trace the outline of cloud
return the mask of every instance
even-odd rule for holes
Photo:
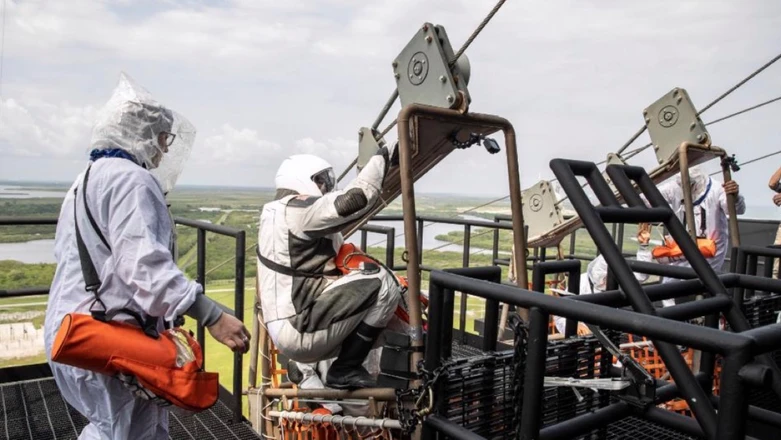
[[[264,0],[68,1],[8,1],[0,140],[0,155],[67,155],[81,157],[86,153],[92,114],[107,100],[120,70],[125,70],[161,100],[187,116],[199,130],[193,154],[181,181],[185,183],[269,184],[279,163],[288,153],[307,152],[325,155],[339,174],[357,153],[357,128],[370,125],[395,86],[391,63],[424,21],[444,25],[456,50],[495,4],[495,0],[307,0],[285,1]],[[502,115],[516,126],[523,185],[552,176],[548,161],[556,156],[598,161],[624,143],[642,124],[642,109],[674,87],[685,87],[700,108],[775,55],[781,27],[781,2],[639,2],[564,0],[555,2],[507,2],[466,51],[472,64],[470,111]],[[419,191],[501,194],[507,191],[505,158],[474,151],[454,153],[420,181]],[[748,159],[775,150],[781,105],[769,106],[712,128],[716,142]],[[705,115],[706,121],[775,96],[781,88],[780,64],[756,77]],[[742,189],[761,185],[776,164],[754,164],[750,173],[738,174]],[[26,177],[38,169],[39,162],[33,161],[3,171]],[[391,121],[400,108],[397,102],[382,125]],[[634,146],[650,141],[645,133]],[[643,163],[654,164],[650,154]]]
[[[52,157],[67,158],[84,157],[89,148],[89,137],[96,110],[92,106],[80,107],[66,103],[54,104],[38,101],[20,102],[12,98],[0,100],[0,154],[4,155],[38,157],[45,155]]]

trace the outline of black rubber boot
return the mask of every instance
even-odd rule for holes
[[[337,389],[347,389],[372,388],[377,386],[376,381],[362,365],[383,329],[374,327],[361,323],[356,330],[347,337],[342,343],[342,347],[339,355],[329,369],[326,378],[327,386]]]
[[[303,379],[303,374],[297,366],[295,362],[290,359],[287,364],[287,375],[290,381],[297,385],[299,385]]]

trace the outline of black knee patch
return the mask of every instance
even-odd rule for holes
[[[352,188],[343,194],[338,196],[334,202],[337,213],[342,217],[346,217],[355,213],[361,210],[367,206],[368,201],[362,190],[358,188]]]

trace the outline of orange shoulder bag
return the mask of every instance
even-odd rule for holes
[[[90,309],[91,315],[79,313],[68,313],[62,320],[52,348],[52,361],[92,371],[119,379],[139,397],[154,401],[162,406],[173,405],[192,411],[202,411],[216,404],[219,392],[218,374],[203,371],[203,350],[190,333],[176,326],[159,334],[157,329],[158,319],[144,319],[136,312],[125,308],[109,313],[98,292],[101,282],[79,231],[76,210],[78,189],[74,189],[74,219],[78,249],[86,290],[96,297]],[[85,174],[83,185],[84,204],[89,221],[103,243],[110,249],[107,241],[100,231],[87,205],[86,192],[89,173],[89,167]],[[125,313],[131,316],[139,323],[140,327],[111,319],[118,313]],[[102,306],[102,310],[95,310],[96,305]]]

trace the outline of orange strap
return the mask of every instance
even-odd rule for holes
[[[176,328],[177,333],[183,334],[196,359],[177,367],[177,346],[173,339],[178,337],[174,332],[162,332],[157,340],[149,337],[139,327],[116,321],[103,322],[95,319],[90,315],[73,313],[65,315],[56,336],[52,350],[53,361],[111,376],[120,373],[133,376],[145,387],[157,396],[175,405],[191,411],[203,411],[216,403],[219,392],[218,373],[202,372],[203,358],[201,347],[189,333]]]

